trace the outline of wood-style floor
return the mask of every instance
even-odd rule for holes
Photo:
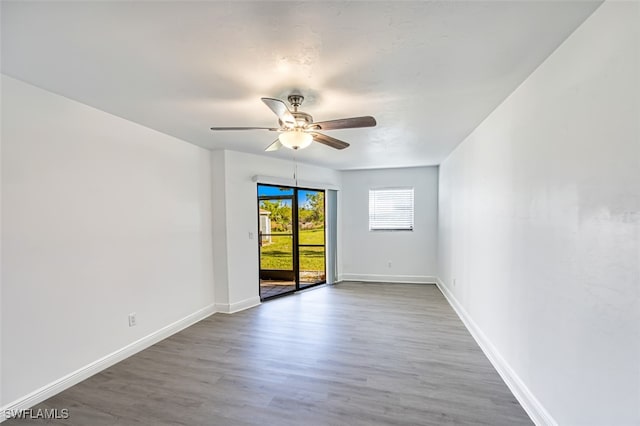
[[[532,424],[527,416],[437,288],[431,285],[372,284],[346,282],[274,300],[234,315],[216,314],[51,398],[35,408],[69,408],[70,418],[56,423],[68,425],[262,425],[441,425],[445,424],[500,425]],[[15,419],[6,422],[6,426],[31,423]],[[31,424],[44,424],[40,419]]]

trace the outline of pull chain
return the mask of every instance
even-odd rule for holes
[[[293,156],[294,168],[293,177],[295,184],[296,188],[298,185],[298,181],[297,174],[298,176],[297,170],[296,151],[297,150],[293,150]]]

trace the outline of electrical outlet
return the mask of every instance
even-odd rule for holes
[[[453,286],[456,287],[456,278],[454,278],[453,281]]]
[[[249,232],[248,235],[249,235],[249,239],[252,239],[250,240],[254,239],[254,234],[253,232]]]
[[[392,261],[388,261],[388,268],[391,268],[392,266]]]
[[[129,327],[132,327],[137,325],[137,321],[136,314],[134,311],[134,313],[130,313],[128,316],[128,319]]]

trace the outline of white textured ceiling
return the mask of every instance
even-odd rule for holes
[[[262,152],[277,134],[259,131],[216,133],[209,131],[210,126],[276,126],[275,116],[259,101],[262,96],[283,98],[295,88],[307,97],[301,109],[313,115],[316,121],[371,114],[379,121],[376,128],[327,131],[329,135],[351,142],[351,147],[340,152],[318,144],[296,154],[299,161],[340,169],[429,165],[438,164],[506,97],[599,6],[599,1],[535,1],[310,2],[17,2],[2,1],[2,73],[209,149],[229,149],[291,159],[292,151]]]

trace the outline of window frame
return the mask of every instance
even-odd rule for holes
[[[405,231],[413,232],[415,229],[415,188],[412,186],[396,186],[394,187],[380,187],[370,188],[368,194],[368,215],[369,213],[368,222],[368,230],[371,232],[401,232]],[[410,209],[410,227],[400,227],[388,225],[384,227],[379,225],[377,226],[372,226],[372,214],[374,217],[377,210],[374,206],[374,211],[372,211],[372,194],[375,198],[375,191],[410,191],[411,208]]]

